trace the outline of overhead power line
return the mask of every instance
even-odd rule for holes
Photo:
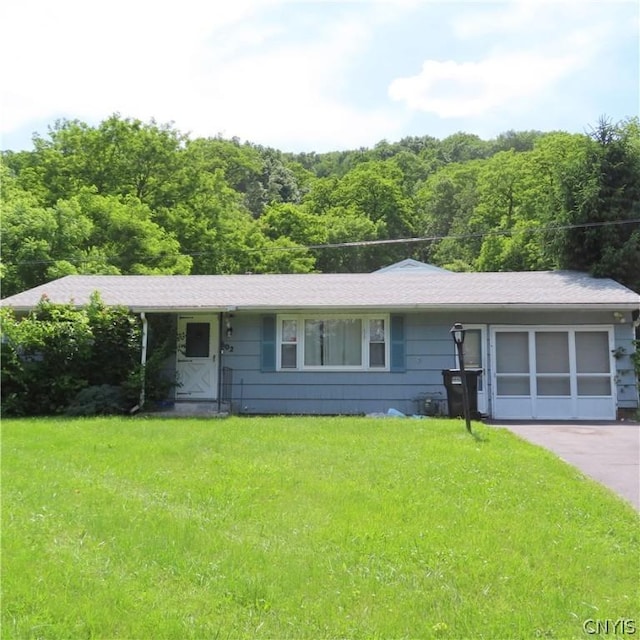
[[[521,233],[538,232],[550,232],[581,228],[597,227],[640,223],[640,218],[631,220],[600,222],[556,226],[550,227],[530,227],[526,228],[462,234],[455,234],[444,236],[430,236],[410,238],[347,242],[317,245],[310,245],[302,247],[284,247],[281,249],[297,250],[302,249],[317,249],[383,245],[398,244],[406,244],[447,240],[459,240],[497,236],[513,236]]]
[[[366,240],[307,245],[258,247],[245,249],[247,253],[263,252],[316,250],[350,248],[390,245],[426,243],[447,240],[466,240],[476,238],[499,237],[508,237],[524,233],[551,233],[575,229],[581,229],[634,224],[640,224],[640,218],[623,220],[595,222],[539,227],[534,226],[523,228],[503,230],[497,230],[460,234],[453,234],[441,236],[427,236],[393,239]],[[90,258],[83,259],[75,257],[62,257],[43,260],[23,261],[12,264],[21,265],[52,264],[59,261],[65,261],[77,263],[92,262]],[[192,252],[181,251],[179,255],[192,257],[206,255],[210,253],[202,251]],[[114,256],[106,256],[107,259]]]

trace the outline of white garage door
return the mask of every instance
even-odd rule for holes
[[[492,330],[493,374],[492,396],[494,417],[505,419],[615,419],[612,349],[613,331],[609,328],[595,327],[575,329],[571,328],[553,328],[503,327]]]

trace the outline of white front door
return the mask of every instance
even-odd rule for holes
[[[487,329],[485,325],[465,325],[467,331],[465,337],[463,348],[464,352],[464,363],[465,369],[482,369],[482,373],[478,377],[478,409],[479,413],[487,413],[487,388],[485,375],[487,371],[487,351],[485,348],[487,341]]]
[[[465,338],[463,346],[463,350],[466,369],[479,369],[483,372],[478,376],[477,383],[477,408],[479,413],[486,414],[488,409],[487,394],[487,387],[485,378],[486,366],[486,325],[465,325]],[[459,363],[456,355],[457,366],[459,367]]]
[[[185,315],[178,316],[177,357],[177,382],[176,399],[181,400],[195,399],[200,400],[216,400],[218,393],[218,333],[219,329],[217,316],[195,314]]]

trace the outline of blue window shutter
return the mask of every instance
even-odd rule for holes
[[[391,372],[402,372],[406,371],[405,351],[404,322],[404,317],[399,315],[391,315],[391,324],[390,365]]]
[[[276,315],[268,315],[262,317],[261,346],[261,371],[266,372],[275,371],[276,367]]]

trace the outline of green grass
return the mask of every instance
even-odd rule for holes
[[[639,521],[633,508],[549,453],[521,441],[506,431],[474,424],[479,438],[468,437],[461,421],[343,418],[231,418],[227,420],[115,419],[5,420],[2,427],[2,638],[150,638],[292,638],[443,638],[468,639],[585,638],[584,619],[638,618]]]

